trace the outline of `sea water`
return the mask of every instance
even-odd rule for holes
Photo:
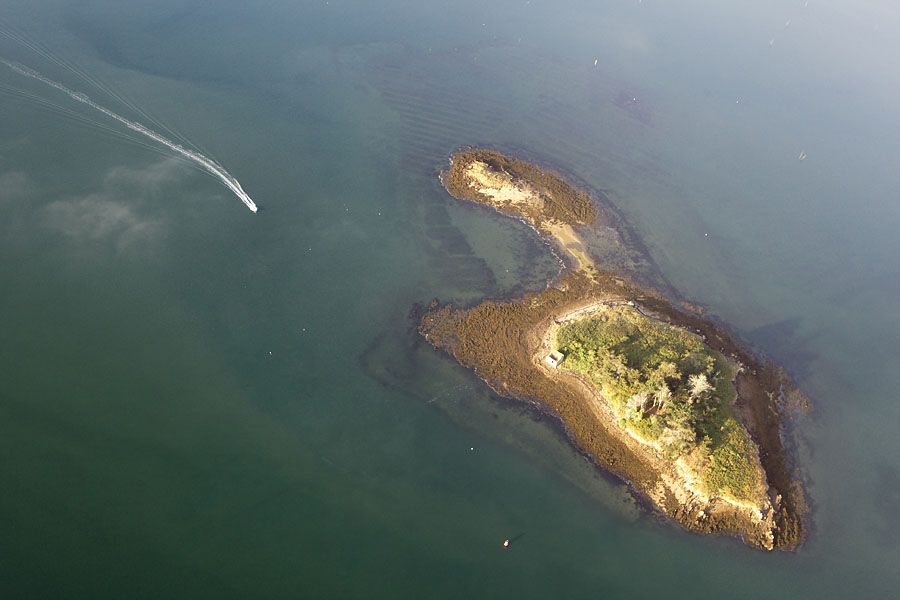
[[[900,323],[895,315],[898,208],[890,164],[898,143],[891,101],[899,83],[884,61],[896,10],[873,3],[678,3],[494,3],[338,2],[198,5],[170,2],[8,3],[1,25],[47,52],[44,56],[7,37],[0,39],[1,56],[28,66],[132,120],[139,110],[227,168],[262,209],[253,216],[215,179],[125,130],[109,131],[80,106],[10,71],[0,74],[0,350],[3,384],[0,388],[0,589],[5,597],[706,597],[883,597],[898,584],[900,456],[894,432]],[[813,399],[813,415],[792,422],[813,508],[809,540],[798,552],[766,555],[730,539],[692,536],[638,506],[622,483],[594,469],[568,445],[555,422],[495,396],[470,373],[417,338],[413,308],[436,298],[461,304],[541,289],[559,266],[529,229],[488,210],[452,200],[435,178],[450,152],[468,143],[499,148],[555,167],[606,193],[638,233],[670,285],[729,325],[758,351],[784,364]],[[46,57],[64,57],[115,97]]]

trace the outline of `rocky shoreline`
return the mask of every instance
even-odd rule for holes
[[[422,318],[419,330],[429,343],[450,353],[464,366],[471,368],[499,394],[539,405],[561,421],[571,442],[597,465],[624,479],[639,497],[689,530],[700,533],[722,533],[741,537],[748,545],[768,550],[794,548],[802,542],[804,531],[802,517],[805,511],[802,486],[794,479],[781,439],[781,404],[779,400],[792,385],[783,370],[759,360],[725,330],[694,312],[677,308],[655,291],[630,283],[627,271],[606,271],[579,237],[573,227],[589,227],[602,220],[603,206],[596,205],[584,191],[574,190],[556,176],[533,165],[492,151],[466,150],[452,156],[450,169],[442,174],[442,181],[452,196],[492,206],[500,212],[526,221],[567,255],[566,263],[576,267],[562,273],[546,290],[514,300],[488,300],[470,308],[459,309],[434,301]],[[654,318],[702,336],[707,345],[742,365],[734,383],[739,393],[735,407],[758,452],[769,490],[767,500],[754,507],[700,493],[677,464],[618,426],[616,417],[591,383],[574,374],[546,368],[547,337],[559,321],[603,303],[628,303]]]

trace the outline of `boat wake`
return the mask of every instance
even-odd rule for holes
[[[86,94],[72,90],[60,83],[55,81],[24,65],[0,58],[0,61],[13,71],[23,76],[35,79],[64,93],[74,100],[87,105],[124,125],[129,129],[145,136],[167,147],[191,161],[219,180],[239,198],[255,214],[259,208],[243,189],[237,179],[230,174],[226,169],[216,162],[199,152],[188,149],[155,131],[135,121],[129,119],[91,100]]]

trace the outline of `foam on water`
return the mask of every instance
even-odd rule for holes
[[[86,94],[74,91],[60,83],[48,78],[31,68],[0,58],[1,62],[20,75],[36,79],[66,94],[73,99],[97,110],[127,127],[164,145],[197,164],[209,173],[218,179],[236,195],[252,212],[256,213],[259,208],[243,189],[237,179],[230,174],[220,165],[199,152],[187,149],[171,140],[139,123],[126,118],[91,100]]]

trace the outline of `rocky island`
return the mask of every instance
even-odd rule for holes
[[[738,535],[749,545],[767,550],[795,548],[803,539],[803,489],[793,475],[782,439],[785,399],[798,397],[784,370],[755,356],[726,330],[688,305],[677,306],[641,280],[640,267],[647,259],[629,243],[629,235],[604,195],[579,189],[548,169],[491,150],[469,149],[455,153],[440,180],[452,196],[489,206],[503,214],[524,221],[541,235],[565,266],[545,290],[512,300],[486,300],[472,307],[459,308],[433,301],[418,327],[430,344],[447,351],[502,395],[533,403],[560,419],[572,443],[598,466],[613,472],[629,484],[637,497],[693,532]]]

